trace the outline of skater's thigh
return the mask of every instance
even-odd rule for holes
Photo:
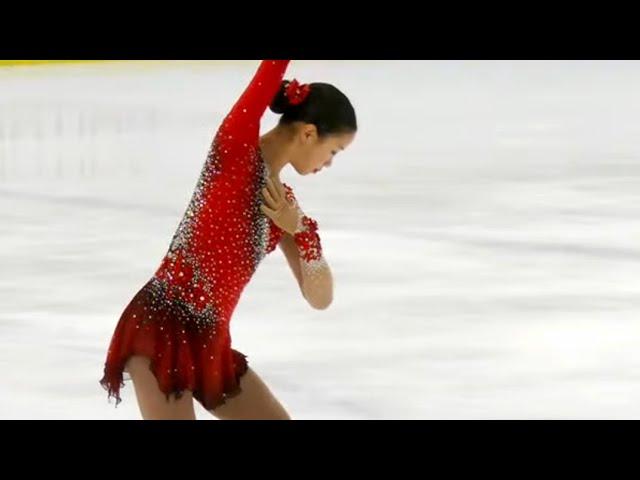
[[[265,383],[255,371],[248,367],[247,371],[240,377],[240,386],[242,390],[239,394],[226,400],[224,404],[210,412],[220,420],[291,420],[290,416]]]
[[[126,371],[130,374],[134,387],[138,403],[143,419],[148,420],[195,420],[195,414],[192,393],[186,390],[180,398],[176,400],[175,395],[171,395],[168,400],[166,396],[159,388],[157,379],[149,368],[150,362],[149,358],[142,356],[133,356],[128,361],[126,365]]]

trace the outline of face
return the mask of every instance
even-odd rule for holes
[[[303,175],[316,174],[331,166],[335,156],[347,148],[353,141],[355,137],[355,132],[351,133],[332,135],[328,135],[324,137],[318,137],[316,126],[308,124],[301,127],[296,135],[297,143],[297,147],[291,163],[299,174]]]

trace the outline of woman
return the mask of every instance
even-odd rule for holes
[[[155,274],[132,299],[123,312],[111,340],[101,384],[119,404],[124,371],[130,375],[143,419],[195,419],[193,398],[219,419],[290,419],[289,415],[262,380],[248,365],[246,355],[231,348],[229,322],[242,292],[262,259],[279,245],[305,297],[312,307],[324,310],[331,302],[333,285],[330,269],[323,255],[317,222],[304,214],[291,188],[279,180],[280,170],[289,163],[300,175],[315,174],[332,163],[333,157],[353,141],[357,129],[355,112],[347,97],[332,85],[321,83],[301,85],[296,81],[282,81],[290,60],[263,60],[249,85],[224,120],[213,141],[194,193],[166,254]],[[282,116],[276,128],[260,137],[260,120],[268,107]]]

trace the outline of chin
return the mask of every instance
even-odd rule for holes
[[[304,176],[309,174],[310,172],[305,171],[300,169],[294,165],[293,166],[296,172],[300,175]]]

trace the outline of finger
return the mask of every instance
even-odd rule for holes
[[[285,185],[281,182],[275,182],[275,184],[279,194],[280,194],[283,199],[284,197],[286,192],[284,186]]]
[[[284,201],[284,196],[283,196],[278,188],[277,183],[272,183],[272,188],[270,192],[272,196],[272,197],[280,207],[283,205]]]
[[[264,196],[267,203],[267,204],[270,208],[277,209],[277,202],[276,202],[267,188],[263,188],[262,190],[263,196]]]
[[[261,210],[268,216],[272,218],[276,218],[277,211],[274,210],[270,208],[263,204],[261,204],[260,207]]]
[[[267,187],[269,190],[273,199],[278,203],[281,199],[278,189],[275,182],[270,178],[267,178]]]

